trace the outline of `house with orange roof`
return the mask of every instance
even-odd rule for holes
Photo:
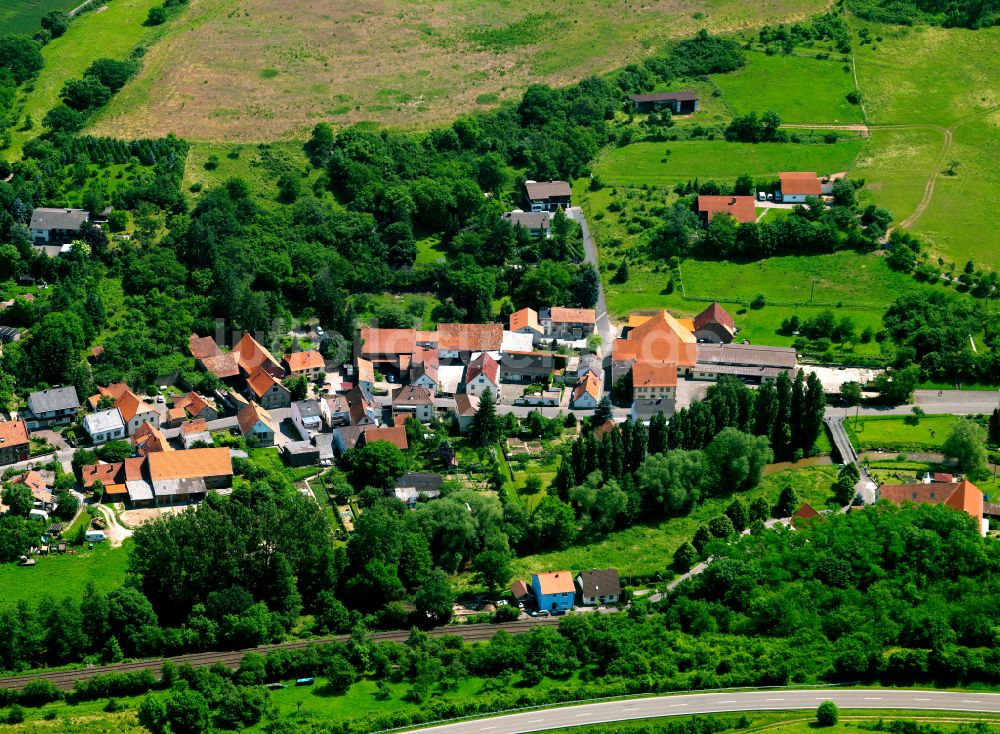
[[[393,372],[400,376],[408,372],[414,352],[421,347],[438,347],[438,332],[418,331],[414,329],[390,329],[363,327],[355,333],[354,359],[361,358],[368,360],[382,373]]]
[[[740,223],[746,223],[755,222],[757,218],[754,196],[743,196],[727,195],[723,196],[707,195],[701,195],[697,197],[696,208],[699,217],[706,223],[710,222],[720,211],[731,215]]]
[[[487,391],[491,392],[495,400],[499,398],[500,370],[498,362],[487,352],[483,352],[470,362],[466,370],[465,385],[465,392],[476,397],[480,397]]]
[[[800,203],[805,202],[806,198],[812,196],[818,197],[823,193],[821,181],[815,172],[781,172],[779,176],[780,186],[779,196],[782,203]]]
[[[674,363],[652,362],[638,362],[633,365],[632,372],[633,399],[657,399],[666,398],[675,399],[676,395],[678,379],[677,368]]]
[[[129,388],[125,382],[114,383],[105,387],[97,386],[98,393],[87,398],[87,402],[91,410],[96,410],[101,401],[105,398],[109,398],[113,403],[119,399]]]
[[[413,354],[409,372],[410,385],[426,388],[436,393],[440,386],[440,367],[438,350],[430,347],[419,347]]]
[[[539,321],[539,315],[534,309],[528,308],[523,308],[510,314],[509,323],[509,330],[516,333],[531,334],[534,343],[538,342],[545,333]]]
[[[731,343],[735,337],[736,329],[733,319],[723,307],[716,302],[714,302],[693,319],[693,331],[696,338],[700,343]]]
[[[138,428],[133,436],[131,441],[138,456],[145,456],[151,453],[155,453],[169,451],[173,451],[166,438],[160,429],[148,423],[144,423]]]
[[[464,433],[472,423],[479,406],[479,397],[465,393],[460,393],[455,395],[455,406],[453,411],[455,418],[458,423],[459,431]]]
[[[251,402],[237,414],[237,422],[242,435],[246,438],[255,438],[258,445],[264,447],[273,445],[275,436],[278,430],[278,424],[266,409],[255,402]]]
[[[249,333],[245,333],[232,351],[237,357],[240,370],[244,376],[249,377],[260,369],[279,379],[284,376],[284,369],[270,351],[252,337]]]
[[[114,408],[117,408],[125,425],[127,435],[132,437],[143,424],[148,423],[159,429],[163,416],[161,412],[145,401],[129,389],[126,389],[115,402]]]
[[[50,488],[45,481],[41,474],[33,470],[29,470],[23,474],[9,479],[9,484],[23,484],[29,488],[36,505],[40,509],[47,511],[53,510],[53,494]]]
[[[697,341],[693,333],[666,311],[661,311],[638,324],[627,332],[626,337],[615,339],[612,349],[612,380],[616,382],[630,372],[635,363],[666,364],[674,364],[678,371],[685,372],[696,364],[698,355]]]
[[[573,341],[588,338],[594,331],[596,327],[596,313],[594,309],[554,307],[547,309],[543,309],[539,314],[539,322],[543,330],[545,338]]]
[[[168,422],[171,427],[176,427],[189,418],[200,418],[210,422],[219,418],[219,411],[214,401],[194,391],[174,400],[172,407],[168,412]]]
[[[401,450],[408,450],[408,441],[404,425],[390,427],[365,427],[356,445],[360,447],[379,441],[384,441],[392,444]]]
[[[439,324],[437,329],[439,358],[444,360],[467,359],[475,352],[499,352],[503,338],[503,324],[495,323],[488,324]]]
[[[210,446],[214,443],[208,428],[206,419],[198,418],[182,423],[180,427],[180,437],[185,449],[191,449],[194,444],[200,442]]]
[[[573,609],[575,598],[576,588],[572,573],[568,571],[557,571],[545,573],[533,574],[531,585],[533,594],[539,610],[558,611],[565,611]]]
[[[189,348],[192,355],[196,360],[201,360],[221,354],[221,350],[213,338],[208,336],[200,337],[192,332],[189,338]]]
[[[250,401],[256,402],[266,409],[284,408],[291,406],[291,394],[289,389],[283,385],[279,379],[262,367],[258,367],[247,378],[247,384],[244,394]]]
[[[984,496],[980,489],[966,478],[959,483],[921,483],[917,484],[881,485],[876,492],[876,500],[885,499],[898,505],[908,502],[934,504],[943,504],[967,514],[972,518],[981,534],[985,535],[989,528],[989,521],[984,518]]]
[[[207,357],[198,361],[198,363],[205,371],[210,372],[223,381],[233,382],[241,376],[239,361],[239,354],[236,352],[225,352]]]
[[[361,385],[370,391],[373,389],[375,381],[375,372],[373,364],[370,360],[359,357],[356,360],[356,366],[355,371],[357,384]]]
[[[602,381],[594,372],[588,371],[579,382],[572,393],[571,406],[576,409],[595,409],[600,401],[602,394]]]
[[[311,378],[325,371],[325,360],[319,351],[314,349],[310,349],[298,352],[295,352],[285,355],[284,362],[289,375],[296,377],[301,376]]]
[[[153,453],[146,457],[146,467],[157,505],[182,503],[202,499],[209,489],[219,489],[231,486],[233,473],[230,449],[212,447],[169,452]]]

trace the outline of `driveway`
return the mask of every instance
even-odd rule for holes
[[[595,306],[596,313],[597,329],[601,339],[601,357],[610,355],[616,331],[608,315],[603,280],[599,278],[599,292],[597,302]],[[570,207],[566,212],[567,216],[578,222],[581,226],[585,255],[584,261],[592,264],[600,273],[597,249],[591,235],[581,207]]]

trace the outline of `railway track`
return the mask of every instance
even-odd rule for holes
[[[64,690],[71,690],[76,682],[105,674],[139,672],[147,669],[159,676],[165,663],[169,662],[177,666],[186,664],[196,667],[206,667],[221,663],[229,667],[238,667],[244,656],[252,652],[264,654],[281,649],[288,650],[301,649],[311,645],[346,641],[350,639],[349,635],[336,636],[272,644],[239,650],[194,653],[164,658],[156,658],[102,666],[96,666],[0,678],[0,688],[20,690],[32,682],[45,679],[50,681],[57,687]],[[500,630],[513,634],[525,633],[538,626],[557,626],[560,619],[551,617],[523,620],[501,624],[484,624],[447,626],[432,629],[427,634],[434,636],[452,635],[461,637],[468,642],[488,641]],[[388,641],[403,642],[409,638],[410,631],[373,632],[369,637],[372,641]]]

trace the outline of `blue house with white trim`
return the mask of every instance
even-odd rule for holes
[[[572,573],[568,571],[559,571],[532,575],[532,590],[538,605],[539,610],[558,611],[564,611],[573,609],[576,590]]]

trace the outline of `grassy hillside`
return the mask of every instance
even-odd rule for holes
[[[69,11],[78,5],[80,0],[5,0],[0,6],[0,32],[7,33],[21,33],[32,35],[39,31],[39,22],[43,15],[52,10],[58,10]]]
[[[861,149],[864,142],[859,139],[829,144],[732,143],[719,140],[695,140],[654,143],[639,143],[612,150],[595,166],[594,172],[605,184],[631,186],[651,185],[667,186],[697,178],[701,180],[731,181],[741,174],[748,173],[756,179],[776,178],[781,170],[810,170],[826,174],[848,169]]]
[[[198,0],[168,29],[168,37],[147,55],[143,72],[121,93],[94,128],[100,132],[131,137],[174,132],[196,141],[271,141],[305,134],[319,119],[347,123],[368,119],[399,127],[425,127],[515,96],[530,82],[570,83],[588,74],[617,68],[671,38],[687,37],[703,26],[716,31],[741,29],[781,19],[809,16],[825,7],[821,0],[772,0],[754,5],[732,0],[665,1],[612,3],[605,0],[585,0],[571,6],[549,0],[528,4],[494,3],[481,0],[443,0],[434,4],[415,0],[361,0],[348,4],[319,3],[314,0]]]
[[[846,95],[856,89],[849,65],[837,57],[825,60],[800,56],[770,55],[760,52],[749,52],[747,66],[735,73],[718,75],[712,78],[723,94],[723,99],[736,114],[772,110],[777,112],[785,123],[819,123],[842,124],[859,123],[863,121],[860,107],[847,101]]]

